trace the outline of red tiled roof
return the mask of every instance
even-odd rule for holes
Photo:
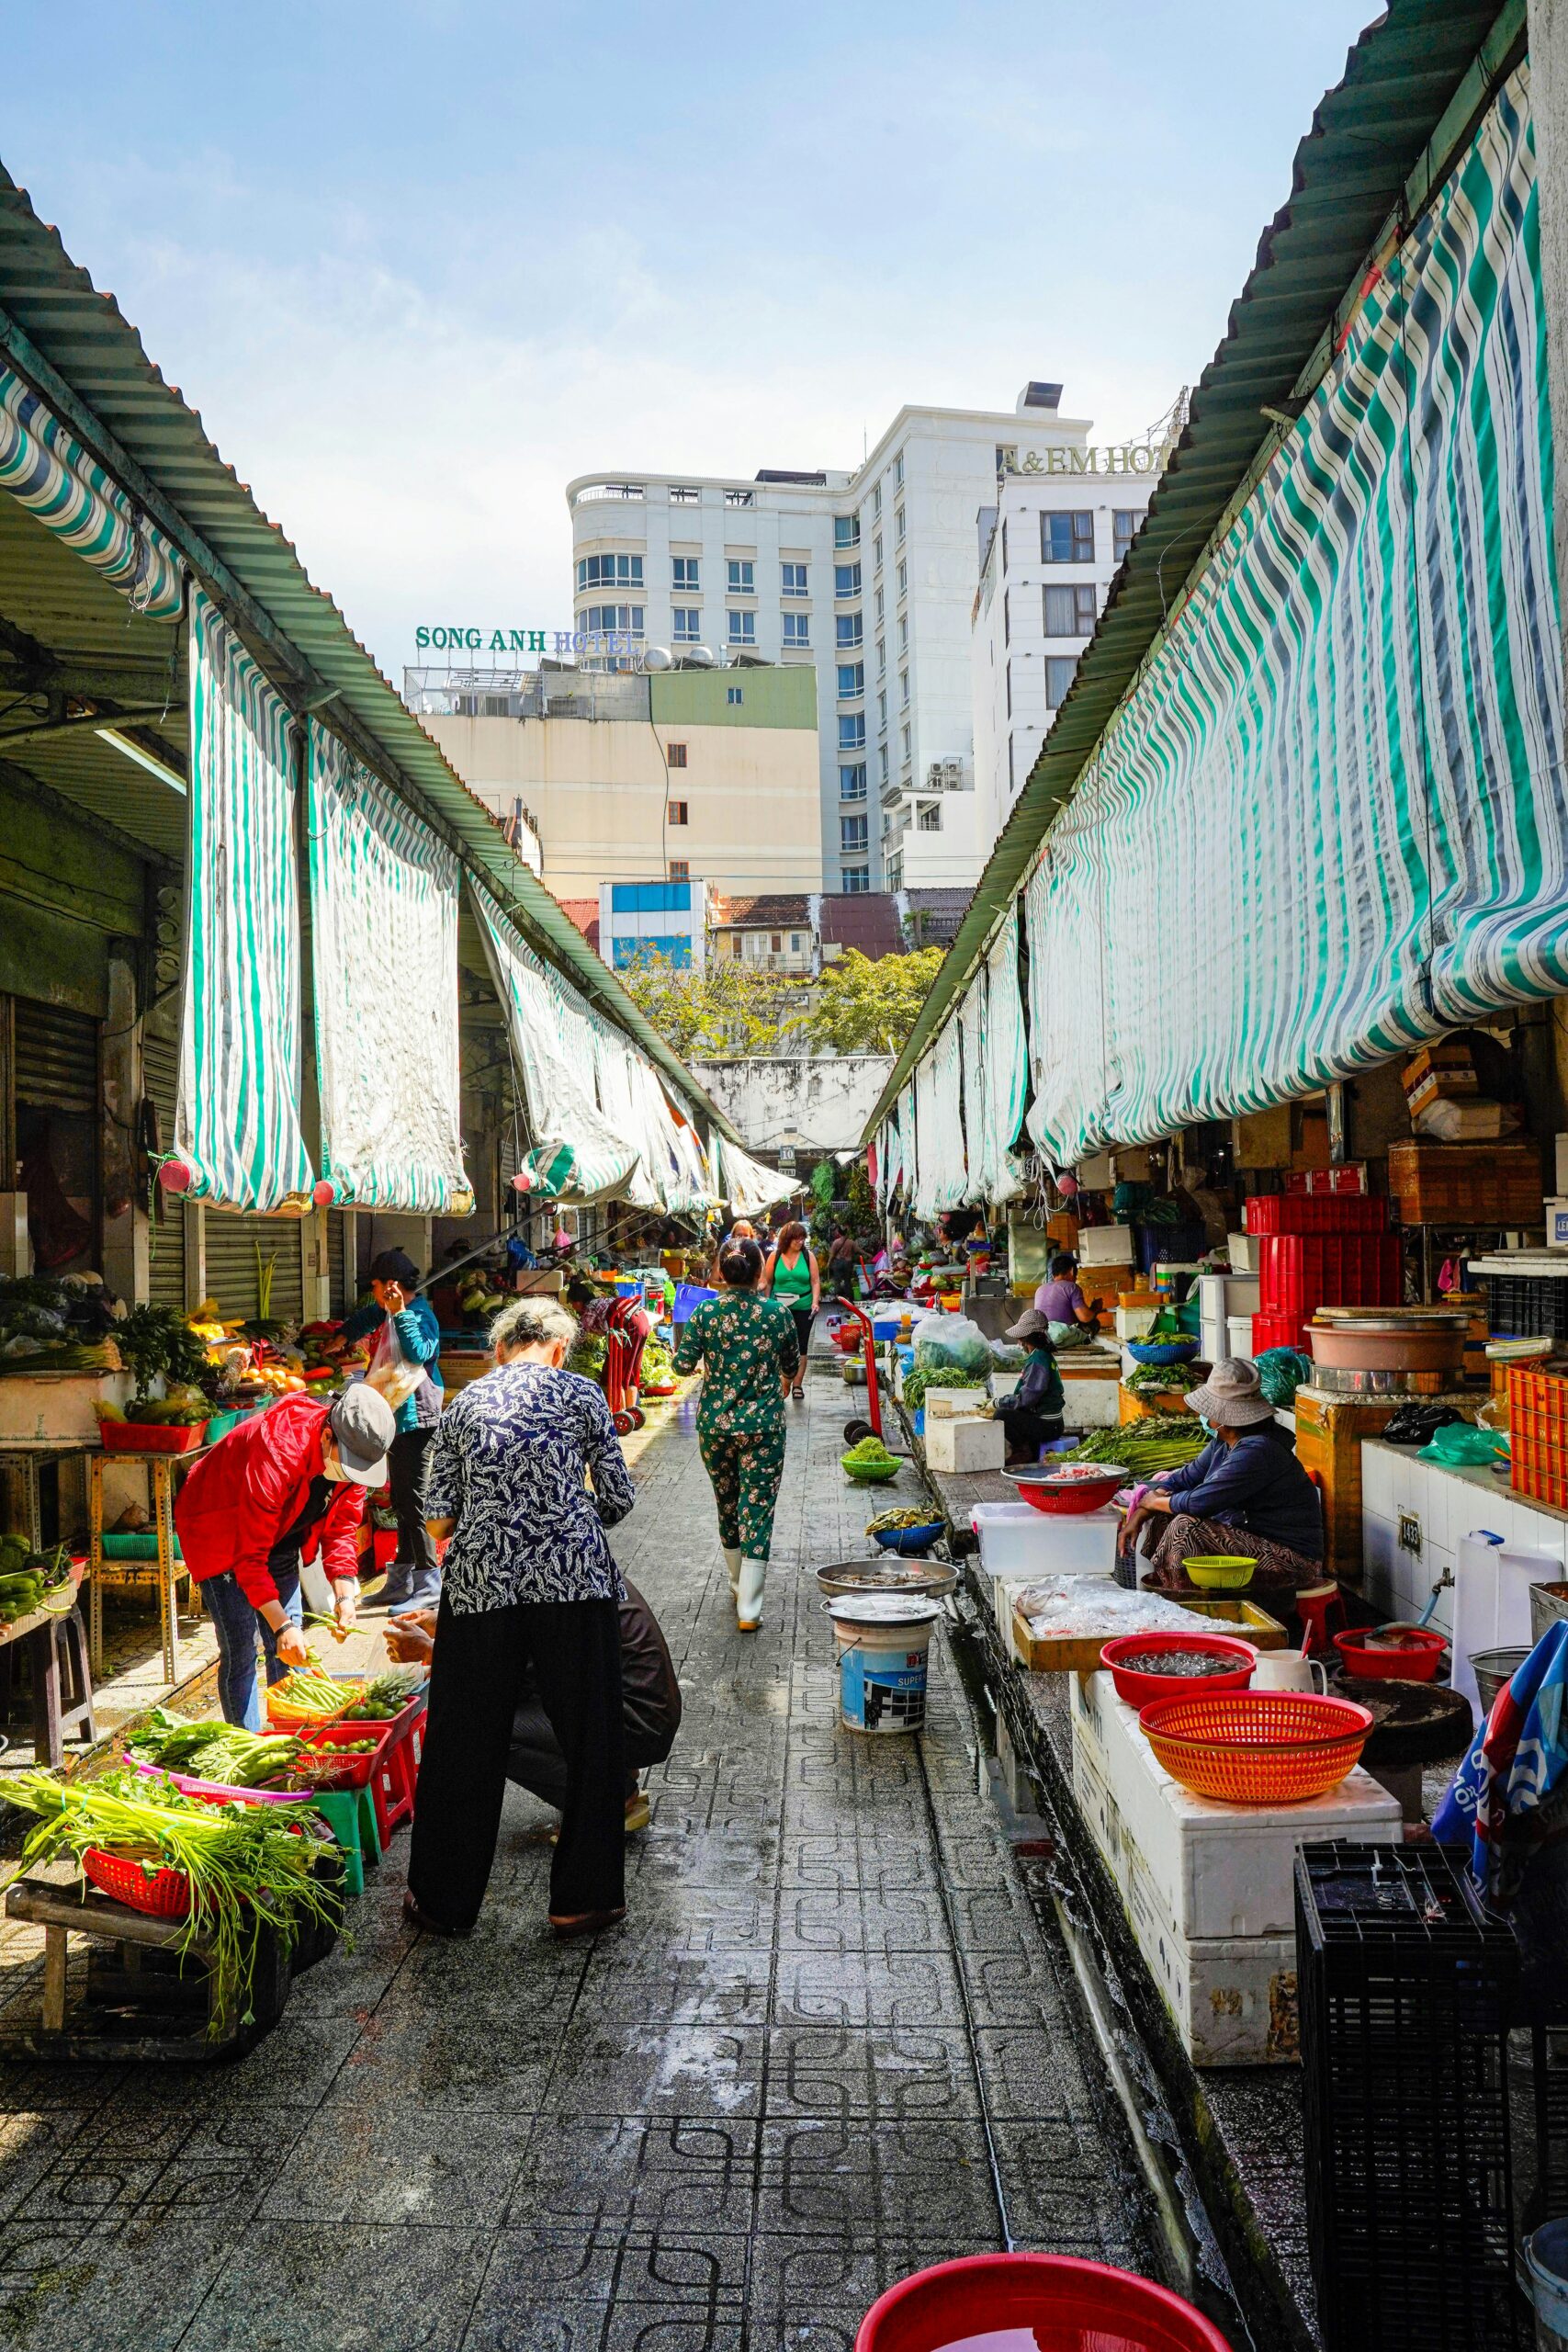
[[[598,953],[600,935],[599,905],[597,899],[571,899],[558,901],[564,912],[594,951]]]
[[[809,902],[806,894],[784,894],[726,897],[715,895],[713,922],[716,928],[804,928],[809,925]]]

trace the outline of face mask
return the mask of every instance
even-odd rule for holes
[[[1201,1419],[1201,1425],[1206,1435],[1212,1438],[1218,1434],[1216,1427],[1206,1419]]]
[[[329,1483],[335,1484],[346,1482],[348,1475],[339,1457],[335,1443],[331,1438],[325,1438],[322,1446],[322,1465],[323,1475]]]

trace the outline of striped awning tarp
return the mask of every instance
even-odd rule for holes
[[[801,1188],[795,1178],[765,1167],[739,1147],[716,1136],[714,1148],[718,1192],[738,1217],[750,1217],[760,1214],[774,1204],[787,1198]]]
[[[967,1181],[962,1102],[962,1032],[958,1018],[948,1022],[915,1071],[917,1181],[913,1204],[917,1215],[928,1220],[964,1203]]]
[[[41,524],[127,596],[136,610],[156,619],[177,620],[184,607],[185,574],[180,560],[156,528],[139,513],[129,497],[80,445],[30,387],[10,368],[0,363],[0,483]]]
[[[909,1082],[900,1093],[897,1120],[901,1148],[901,1187],[907,1208],[913,1208],[918,1187],[918,1142],[915,1080],[912,1073]]]
[[[1156,1139],[1201,1119],[1268,1106],[1348,1075],[1506,1004],[1568,991],[1568,802],[1535,160],[1524,67],[1492,103],[1460,164],[1364,294],[1340,352],[1181,607],[1046,840],[1027,889],[1033,1140],[1061,1164],[1110,1142]]]
[[[308,738],[312,965],[321,1136],[321,1178],[338,1204],[426,1215],[470,1214],[474,1199],[462,1159],[458,1022],[459,862],[399,797],[314,718]]]
[[[469,886],[497,993],[506,1013],[512,1053],[521,1079],[533,1145],[524,1170],[558,1197],[581,1203],[623,1193],[639,1160],[638,1146],[617,1132],[600,1110],[594,1092],[595,1059],[591,1015],[584,1002],[534,956],[483,888],[470,878]]]
[[[242,1211],[306,1210],[314,1181],[300,1123],[301,1001],[299,918],[295,846],[296,773],[289,712],[206,596],[192,586],[190,625],[190,734],[186,956],[181,1052],[172,1159],[191,1198]]]

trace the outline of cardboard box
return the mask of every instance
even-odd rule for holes
[[[1461,1041],[1438,1039],[1415,1052],[1405,1060],[1401,1075],[1407,1092],[1438,1074],[1452,1082],[1454,1091],[1477,1090],[1479,1083],[1470,1046]]]
[[[1259,1243],[1263,1237],[1234,1232],[1227,1234],[1227,1250],[1231,1269],[1235,1274],[1258,1274],[1260,1271]]]
[[[1006,1440],[1002,1423],[988,1418],[971,1417],[928,1420],[924,1441],[927,1464],[933,1471],[953,1475],[1001,1470],[1005,1464]]]

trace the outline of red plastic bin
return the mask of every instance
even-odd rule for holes
[[[101,1444],[105,1452],[144,1454],[181,1454],[197,1451],[207,1442],[208,1422],[180,1425],[166,1425],[104,1420],[97,1425]]]
[[[1388,1202],[1383,1196],[1354,1193],[1312,1194],[1293,1193],[1252,1196],[1245,1203],[1245,1224],[1247,1233],[1315,1235],[1381,1234],[1388,1230]]]
[[[1283,1232],[1261,1237],[1259,1250],[1259,1307],[1266,1315],[1289,1315],[1301,1321],[1308,1320],[1320,1306],[1396,1306],[1401,1302],[1402,1255],[1399,1238],[1392,1234],[1309,1235]]]
[[[372,1720],[343,1721],[326,1728],[341,1738],[385,1731],[381,1742],[370,1761],[367,1781],[375,1809],[378,1834],[384,1850],[393,1831],[412,1815],[419,1762],[423,1747],[427,1693],[420,1691],[386,1724]]]
[[[1290,1348],[1309,1354],[1305,1322],[1292,1315],[1256,1313],[1252,1317],[1251,1329],[1252,1354],[1254,1358],[1270,1349]]]
[[[1105,2265],[1067,2256],[1024,2253],[988,2253],[940,2264],[895,2283],[870,2307],[857,2332],[853,2352],[934,2352],[973,2336],[1032,2338],[1038,2352],[1080,2352],[1091,2345],[1120,2352],[1231,2352],[1226,2338],[1190,2303],[1154,2280]]]

